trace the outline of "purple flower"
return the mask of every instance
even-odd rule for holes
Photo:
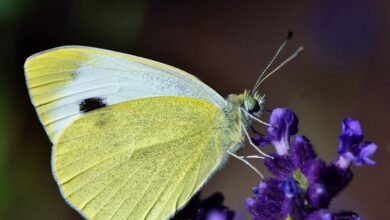
[[[287,198],[292,199],[301,197],[300,196],[300,194],[302,190],[298,186],[295,179],[290,177],[284,182],[282,184],[281,188]]]
[[[288,211],[288,216],[292,218],[293,219],[303,219],[307,216],[308,212],[308,211],[305,206],[303,198],[303,194],[304,190],[300,185],[302,183],[298,183],[298,182],[295,177],[290,177],[282,183],[281,189],[284,193],[284,194],[287,199],[287,201],[285,201],[285,204],[288,204],[286,211]]]
[[[269,135],[265,137],[259,136],[252,139],[252,140],[256,145],[261,146],[270,145],[274,145],[278,154],[283,155],[287,154],[289,149],[290,143],[290,136],[295,135],[298,131],[298,119],[294,112],[289,109],[279,108],[273,110],[270,120],[270,126],[268,130]]]
[[[353,173],[349,166],[352,161],[358,166],[366,164],[371,165],[376,163],[370,159],[377,147],[373,142],[363,142],[363,134],[360,124],[357,120],[350,118],[344,119],[342,126],[342,132],[339,138],[340,142],[339,149],[339,159],[328,164],[319,158],[309,140],[304,136],[298,135],[290,142],[291,136],[296,134],[298,130],[298,119],[295,114],[291,110],[278,108],[273,111],[270,118],[270,125],[267,136],[258,136],[252,139],[255,144],[261,147],[267,145],[273,145],[277,153],[270,154],[273,158],[265,158],[264,163],[267,168],[274,176],[274,178],[268,178],[262,181],[254,190],[254,197],[247,199],[247,207],[255,220],[270,219],[304,219],[308,220],[327,219],[331,220],[344,219],[357,220],[361,218],[354,212],[342,212],[336,213],[330,212],[327,208],[334,197],[344,189],[351,181],[353,177]]]
[[[352,181],[353,175],[351,169],[343,169],[337,166],[333,163],[328,165],[323,161],[319,159],[315,159],[305,165],[302,169],[302,171],[306,178],[308,182],[308,187],[306,193],[306,198],[310,203],[312,208],[326,208],[334,197],[348,185]]]
[[[208,211],[204,217],[205,220],[228,220],[233,219],[234,215],[229,209],[225,208],[219,209],[215,208]]]
[[[339,159],[336,163],[339,167],[345,169],[350,166],[351,162],[355,162],[355,165],[360,166],[365,164],[370,165],[376,164],[377,163],[369,158],[374,154],[377,148],[376,144],[372,142],[367,141],[362,143],[363,139],[362,129],[360,123],[355,119],[351,118],[347,118],[343,120],[341,136],[340,134],[339,139]]]
[[[346,212],[332,213],[325,209],[321,209],[313,212],[305,219],[308,220],[361,220],[361,219],[358,214],[357,214],[353,212]]]
[[[248,198],[246,203],[250,213],[252,214],[254,220],[277,220],[286,218],[291,209],[289,200],[281,189],[283,182],[273,178],[263,180],[254,190],[255,196],[254,198]]]
[[[294,141],[291,146],[291,158],[293,162],[296,167],[302,167],[304,166],[311,161],[317,158],[317,156],[310,142],[306,137],[301,135],[297,135]]]
[[[332,213],[329,212],[329,211],[325,209],[320,209],[322,210],[315,211],[310,214],[306,219],[307,220],[334,220],[333,215],[332,217]]]
[[[323,179],[324,179],[325,170],[327,166],[325,162],[320,159],[316,159],[314,160],[310,160],[309,162],[305,163],[305,165],[301,167],[302,172],[305,176],[310,184],[313,183],[319,182]]]
[[[361,220],[360,216],[356,213],[349,211],[345,211],[343,212],[333,213],[333,219],[336,220]]]
[[[331,197],[335,196],[340,192],[347,187],[347,185],[351,182],[353,177],[353,173],[351,169],[342,169],[334,164],[332,164],[328,166],[327,165],[324,175],[323,179],[320,181],[326,185],[327,189],[329,192]]]
[[[265,158],[264,163],[264,164],[272,174],[280,179],[285,179],[289,177],[296,169],[296,167],[291,159],[289,155],[284,155],[272,154],[270,155],[274,158]]]
[[[324,208],[328,207],[329,204],[331,199],[332,198],[327,190],[327,189],[326,185],[319,183],[312,183],[314,184],[310,184],[306,192],[306,198],[308,202],[309,202],[311,207],[316,209],[324,207]]]
[[[249,211],[252,215],[254,220],[274,220],[285,219],[289,216],[295,219],[303,219],[308,213],[302,200],[301,188],[299,187],[297,182],[294,178],[290,178],[284,181],[281,181],[274,178],[270,178],[261,182],[254,190],[255,196],[247,199],[247,206],[249,209]]]
[[[233,220],[235,213],[227,208],[227,207],[223,205],[224,198],[221,193],[215,193],[208,197],[204,199],[200,200],[200,192],[194,196],[184,208],[177,213],[170,219],[175,220],[185,220],[189,219],[200,220]]]

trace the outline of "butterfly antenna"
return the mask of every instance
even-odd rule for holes
[[[291,31],[289,31],[286,38],[278,49],[269,63],[260,75],[257,80],[252,90],[251,89],[251,94],[253,94],[257,89],[260,84],[260,82],[262,79],[262,78],[267,71],[272,65],[283,49],[287,44],[290,39],[292,38],[293,34],[293,32]]]
[[[286,65],[289,62],[298,56],[304,51],[304,47],[302,46],[300,46],[291,56],[286,59],[273,70],[264,77],[258,84],[258,86],[261,85],[262,82],[276,72],[282,67]]]

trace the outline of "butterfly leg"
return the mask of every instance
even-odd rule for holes
[[[250,155],[248,156],[244,156],[244,158],[249,159],[264,159],[265,157],[258,155]]]
[[[261,178],[264,178],[263,174],[259,171],[250,163],[246,160],[245,160],[243,156],[239,156],[229,150],[228,149],[228,153],[235,158],[243,162],[252,169],[258,174],[259,174]]]
[[[244,132],[245,133],[248,140],[251,146],[258,152],[262,155],[266,157],[268,157],[272,159],[273,159],[273,157],[265,153],[258,148],[252,141],[247,131],[246,130],[245,126],[242,123],[241,126]]]
[[[265,122],[258,118],[254,116],[250,113],[244,109],[242,107],[241,110],[252,119],[268,127],[272,127],[271,126],[269,123]]]

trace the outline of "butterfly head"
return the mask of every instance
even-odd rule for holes
[[[265,99],[265,95],[262,95],[256,92],[254,93],[253,94],[246,90],[242,95],[242,102],[241,107],[251,114],[257,116],[261,114],[264,110]]]

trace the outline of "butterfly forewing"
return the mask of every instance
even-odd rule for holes
[[[154,61],[134,56],[96,48],[77,46],[68,46],[53,49],[34,55],[27,59],[25,67],[26,78],[32,101],[49,136],[55,144],[63,130],[79,117],[86,112],[82,105],[89,99],[101,99],[100,106],[108,106],[136,99],[161,96],[182,96],[198,98],[209,101],[222,109],[226,104],[225,100],[213,90],[195,77],[179,69]]]

